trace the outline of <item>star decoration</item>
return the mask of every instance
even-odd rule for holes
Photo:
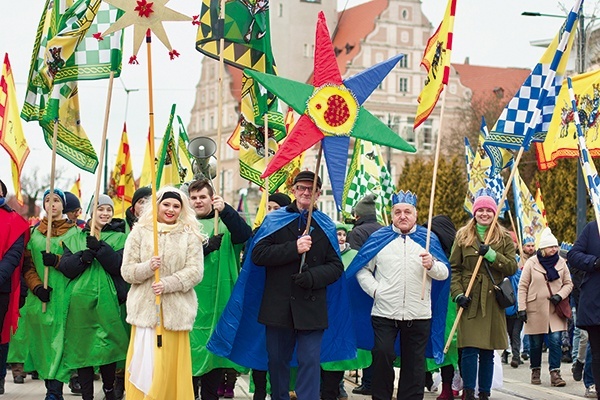
[[[385,124],[361,106],[403,56],[403,53],[343,80],[339,71],[334,50],[324,16],[321,11],[317,22],[313,86],[276,76],[246,69],[245,73],[258,81],[266,88],[284,101],[301,115],[298,121],[278,150],[263,173],[262,178],[266,178],[284,166],[297,156],[321,140],[336,204],[340,207],[345,179],[350,137],[358,138],[382,145],[413,153],[417,150],[405,141]]]
[[[105,2],[118,8],[124,11],[123,16],[110,26],[101,36],[104,36],[134,24],[134,42],[133,49],[135,55],[131,58],[135,59],[144,38],[148,30],[151,30],[165,46],[169,50],[171,58],[176,53],[171,46],[163,25],[163,21],[191,21],[190,17],[175,11],[165,6],[169,0],[155,0],[151,3],[146,0],[104,0]]]

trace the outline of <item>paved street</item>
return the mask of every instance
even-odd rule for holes
[[[544,354],[542,381],[542,385],[536,386],[529,384],[530,374],[527,362],[516,369],[512,368],[508,365],[503,365],[504,380],[502,388],[493,390],[491,398],[495,400],[522,399],[528,400],[575,399],[583,399],[585,389],[582,382],[575,382],[572,377],[570,369],[571,365],[563,365],[562,377],[568,384],[562,388],[554,388],[550,386],[546,360],[546,354]],[[43,400],[45,392],[43,381],[34,381],[27,377],[25,384],[15,385],[12,380],[12,376],[9,370],[7,377],[5,394],[0,396],[0,400]],[[235,394],[235,399],[253,399],[248,387],[248,376],[244,375],[238,379]],[[351,394],[351,389],[355,387],[355,378],[346,375],[346,389],[350,395],[349,399],[368,399],[368,397]],[[101,383],[96,380],[95,385],[97,392],[96,399],[100,400],[104,398],[101,389]],[[81,397],[71,394],[65,384],[65,400],[75,400]],[[430,400],[434,399],[438,396],[437,392],[426,392],[425,399]],[[178,400],[176,399],[163,399],[167,400]]]

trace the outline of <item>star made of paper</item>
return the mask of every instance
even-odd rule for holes
[[[163,25],[163,21],[192,21],[190,17],[175,11],[165,6],[169,0],[156,0],[152,1],[144,0],[104,0],[105,2],[118,8],[124,11],[124,14],[104,32],[101,36],[105,36],[116,31],[123,29],[134,24],[134,54],[133,59],[135,59],[143,40],[148,30],[151,30],[167,48],[172,59],[179,54],[172,48]]]
[[[400,54],[344,80],[341,76],[324,15],[321,11],[317,22],[313,86],[276,76],[246,69],[245,73],[252,77],[302,115],[266,168],[261,178],[269,176],[316,143],[321,141],[336,204],[341,207],[342,193],[345,180],[350,137],[358,138],[382,145],[413,153],[417,150],[405,141],[396,133],[362,106],[365,101],[404,55]]]

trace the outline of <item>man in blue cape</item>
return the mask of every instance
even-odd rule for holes
[[[299,398],[319,398],[320,362],[343,360],[356,357],[356,344],[350,312],[350,308],[334,222],[324,214],[313,208],[309,234],[305,234],[308,210],[311,206],[311,190],[316,176],[311,171],[302,171],[294,178],[293,191],[296,201],[288,207],[268,214],[263,224],[249,244],[244,263],[232,295],[208,344],[208,349],[241,365],[255,369],[269,370],[271,376],[272,400],[288,397],[290,363],[297,363],[299,367],[295,390]],[[317,190],[314,201],[319,196],[321,183],[317,176]],[[296,343],[298,347],[295,358],[293,354]]]
[[[398,397],[404,399],[423,399],[425,372],[425,357],[433,358],[440,364],[443,359],[444,339],[450,282],[449,275],[450,267],[437,237],[431,232],[430,249],[426,251],[427,229],[417,225],[416,196],[409,191],[393,195],[392,225],[378,230],[370,236],[346,271],[351,295],[355,328],[359,348],[372,349],[374,373],[372,387],[373,399],[388,399],[392,397],[394,375],[393,363],[397,353],[401,356],[401,368]],[[426,273],[424,298],[422,300],[422,280]]]

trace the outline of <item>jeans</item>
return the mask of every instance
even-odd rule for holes
[[[465,389],[475,389],[477,378],[479,378],[479,388],[480,392],[490,394],[493,375],[494,363],[493,364],[494,350],[487,350],[471,347],[466,347],[462,349],[461,372]]]
[[[523,322],[519,319],[515,317],[507,316],[506,318],[507,330],[508,332],[510,345],[512,353],[512,358],[519,359],[520,355],[521,341],[520,337],[521,331],[523,327]]]
[[[594,379],[592,371],[592,354],[591,347],[587,345],[583,375],[583,381],[586,388],[589,388],[593,383],[594,385]]]
[[[561,358],[562,354],[561,340],[562,336],[562,331],[550,332],[547,334],[548,346],[548,356],[549,370],[551,371],[560,369]],[[536,334],[534,335],[529,335],[530,341],[530,366],[532,369],[537,368],[541,368],[542,348],[542,344],[544,340],[544,334]]]
[[[529,335],[524,335],[523,340],[523,349],[522,353],[530,354],[530,344]]]

